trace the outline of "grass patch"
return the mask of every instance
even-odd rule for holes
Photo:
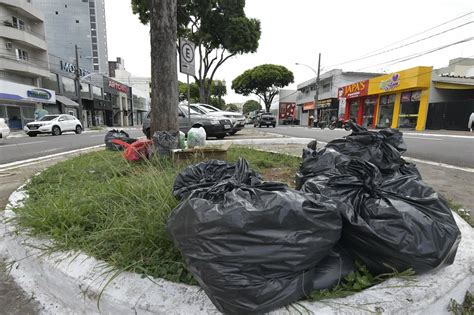
[[[448,307],[448,311],[453,314],[456,315],[470,315],[474,314],[474,295],[468,291],[467,291],[465,295],[464,300],[462,304],[458,303],[455,299],[451,299],[449,304]]]
[[[91,130],[104,130],[104,127],[96,126],[92,126],[87,129]]]
[[[455,202],[452,200],[448,200],[448,204],[451,209],[455,212],[463,219],[472,227],[474,227],[474,218],[472,217],[471,217],[470,213],[459,204]]]
[[[15,210],[19,226],[33,235],[46,236],[54,241],[50,251],[67,250],[81,250],[88,254],[106,262],[118,270],[125,270],[176,282],[195,283],[193,277],[187,270],[178,250],[174,247],[165,230],[166,218],[178,202],[172,195],[171,188],[177,173],[187,165],[176,166],[167,160],[155,159],[147,162],[131,164],[125,161],[119,152],[99,151],[82,155],[54,165],[33,178],[26,188],[29,194],[24,206]],[[288,181],[287,174],[294,174],[299,162],[298,158],[246,149],[232,148],[228,154],[228,161],[236,161],[239,156],[245,157],[256,171],[271,173],[271,168],[278,168],[282,170],[273,180]]]

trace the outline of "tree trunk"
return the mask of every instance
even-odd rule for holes
[[[206,96],[205,90],[204,83],[201,83],[199,87],[199,99],[200,103],[208,104],[208,98]]]
[[[176,46],[177,40],[177,0],[150,0],[150,32],[151,54],[151,82],[152,86],[151,91],[151,134],[153,135],[155,131],[179,131],[177,111],[178,93]]]
[[[265,108],[267,113],[268,112],[269,114],[271,106],[271,101],[269,104],[265,103]]]

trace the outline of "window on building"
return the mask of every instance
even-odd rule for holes
[[[382,128],[386,128],[391,127],[392,122],[394,105],[395,101],[395,94],[389,94],[391,95],[386,95],[380,96],[380,104],[378,114],[378,122],[377,126]]]
[[[98,64],[99,60],[98,57],[93,57],[93,60],[94,64]]]
[[[91,30],[91,34],[92,36],[96,36],[97,35],[97,31],[95,30]]]
[[[60,13],[57,11],[55,11],[55,14],[58,15]]]
[[[17,28],[21,30],[24,30],[25,28],[25,22],[22,20],[14,16],[12,16],[13,27]]]
[[[67,4],[65,4],[65,8],[67,8]]]
[[[97,50],[93,50],[93,57],[98,57],[98,53]],[[98,63],[98,58],[97,61]]]
[[[86,83],[82,82],[81,83],[81,96],[89,98],[91,97],[90,90],[90,85]]]
[[[421,89],[416,91],[404,92],[401,96],[400,112],[399,117],[399,128],[415,128],[417,123],[419,108],[421,93]]]
[[[77,23],[79,23],[79,20],[74,21]]]
[[[89,3],[89,7],[92,8],[96,7],[95,6],[94,1],[90,1]]]
[[[99,66],[98,65],[94,65],[94,70],[97,71],[99,70]]]
[[[75,94],[75,83],[74,79],[66,77],[62,77],[61,80],[62,85],[64,93],[71,94]]]
[[[330,90],[331,84],[329,83],[325,84],[322,86],[322,91],[323,93],[331,91]]]
[[[48,78],[43,78],[42,81],[43,88],[54,90],[56,93],[60,93],[59,88],[58,75],[52,72]]]
[[[95,86],[93,86],[93,93],[94,97],[101,98],[102,98],[102,88]],[[106,94],[108,93],[104,93],[104,97],[105,99],[105,94]]]
[[[22,49],[17,48],[16,51],[16,58],[20,60],[23,60],[28,61],[29,57],[28,59],[29,55],[28,57],[28,52]]]

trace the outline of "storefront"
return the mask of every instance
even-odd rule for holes
[[[44,107],[42,105],[49,106],[49,104],[56,105],[56,96],[55,91],[47,89],[6,81],[0,80],[0,117],[6,120],[10,129],[22,129],[26,123],[30,122],[35,120],[35,110]]]
[[[103,98],[110,101],[111,107],[113,111],[112,121],[114,126],[126,126],[133,125],[133,117],[132,96],[132,92],[130,87],[119,82],[106,77],[104,77],[104,94],[107,95]]]
[[[336,98],[328,98],[326,99],[318,100],[317,108],[318,110],[318,119],[316,119],[320,121],[324,121],[328,122],[333,120],[337,118],[338,112],[338,102]]]
[[[426,120],[430,82],[432,67],[416,67],[398,72],[377,77],[364,81],[359,82],[340,88],[339,93],[340,103],[345,103],[344,119],[353,119],[358,124],[370,128],[384,128],[388,127],[397,128],[404,128],[420,130],[424,130]]]

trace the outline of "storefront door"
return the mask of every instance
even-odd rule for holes
[[[362,124],[363,127],[370,128],[372,127],[373,119],[374,118],[375,104],[376,103],[375,98],[371,97],[364,99],[363,117]]]
[[[357,118],[359,109],[359,104],[358,100],[354,100],[350,102],[349,119],[354,120],[352,121],[357,122]]]
[[[395,100],[395,94],[392,94],[388,95],[384,95],[380,97],[380,101],[377,127],[383,128],[387,128],[391,127],[393,117],[393,113]]]
[[[8,125],[10,129],[22,129],[21,111],[20,107],[8,106],[5,108],[7,109]]]
[[[415,128],[417,123],[421,94],[421,90],[416,91],[406,92],[401,94],[401,101],[399,119],[399,128]]]

